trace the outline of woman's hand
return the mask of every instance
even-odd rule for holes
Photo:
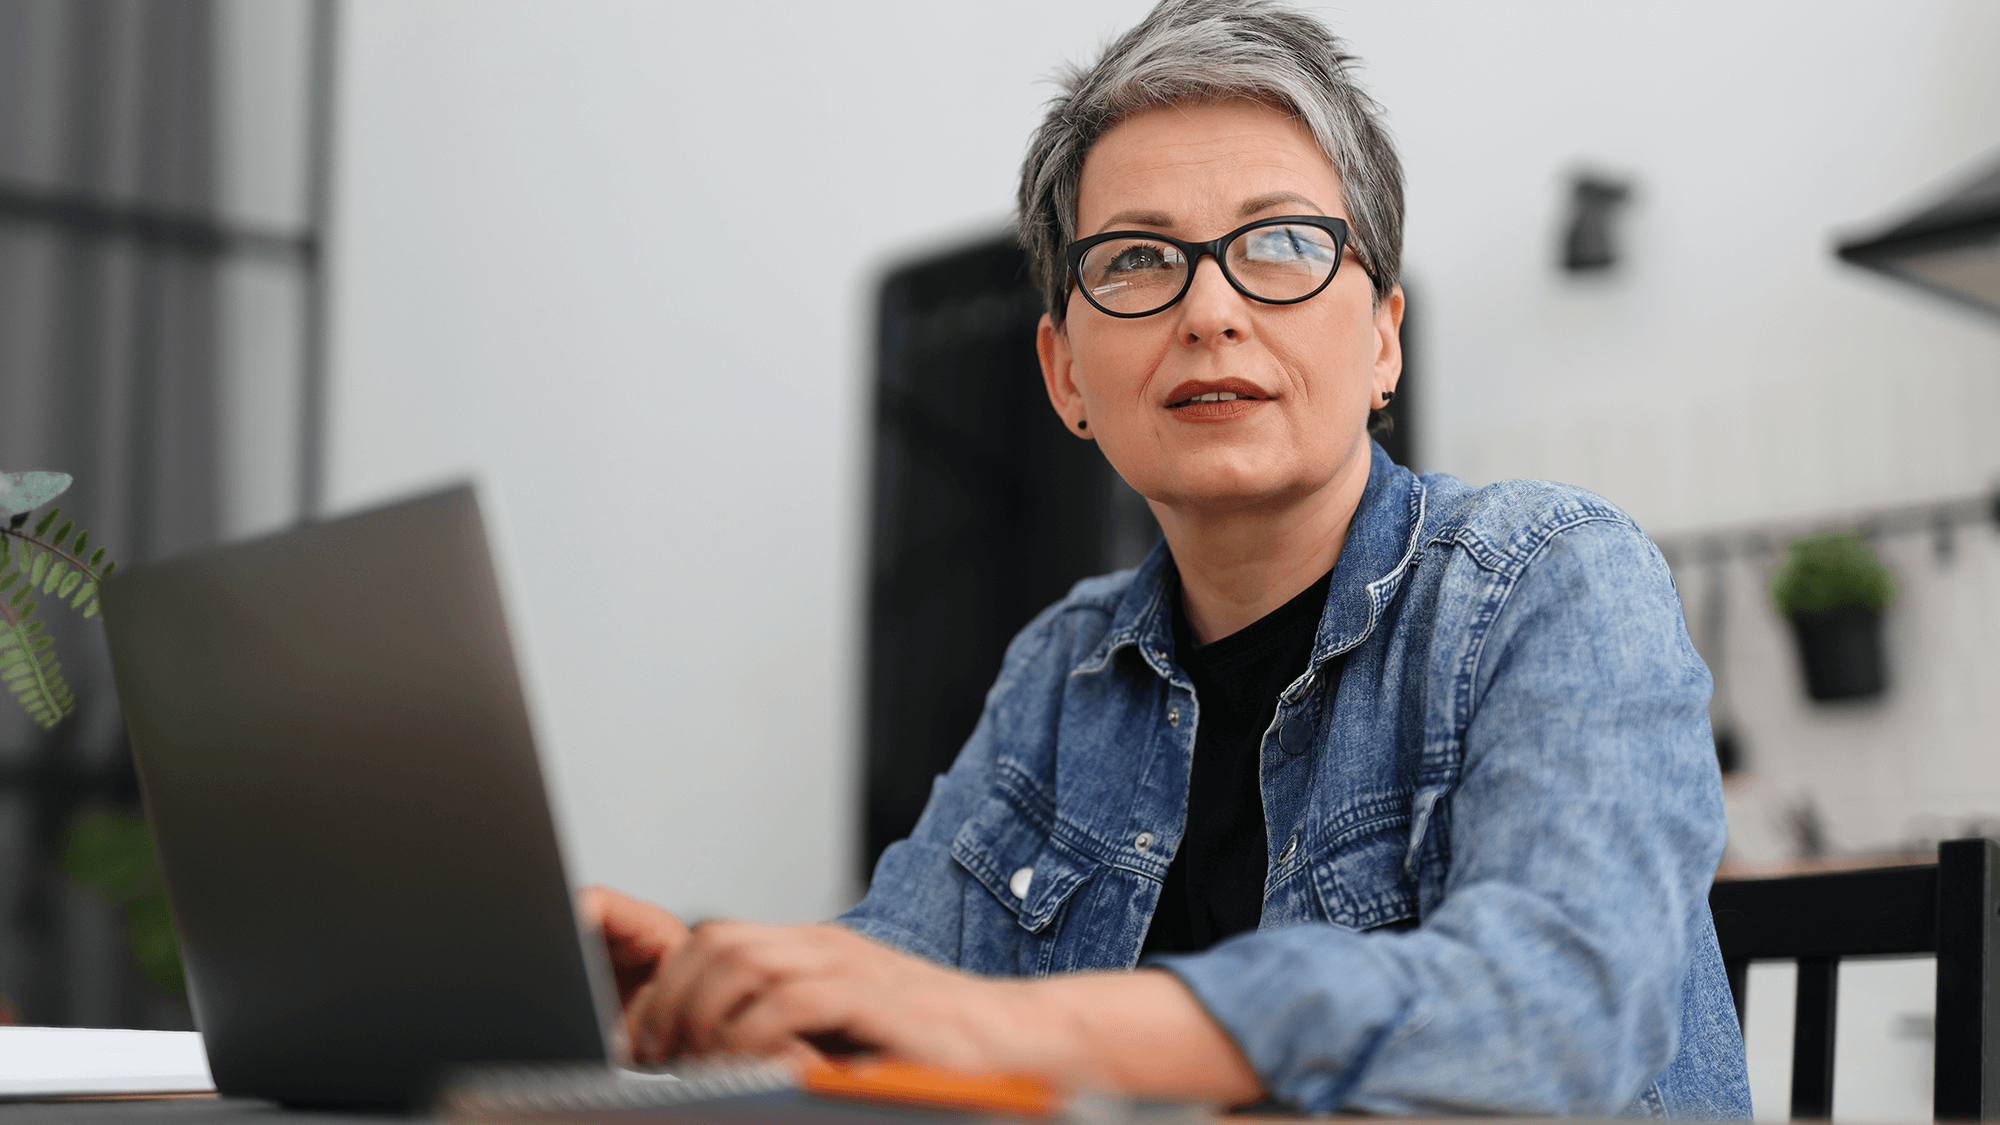
[[[688,940],[690,931],[673,913],[602,886],[588,886],[578,896],[578,911],[585,924],[602,931],[622,1005],[629,1006],[635,992],[652,979],[660,963],[680,950]]]
[[[1154,971],[1091,974],[1027,981],[978,978],[895,951],[838,926],[777,927],[744,923],[705,922],[626,1003],[626,1023],[636,1058],[650,1060],[684,1053],[785,1054],[832,1042],[956,1068],[1036,1072],[1067,1088],[1103,1090],[1231,1104],[1254,1101],[1262,1087],[1238,1050],[1174,976]]]

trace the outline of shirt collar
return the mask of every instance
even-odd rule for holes
[[[1314,644],[1313,666],[1358,646],[1370,634],[1416,554],[1424,508],[1424,489],[1418,478],[1389,459],[1379,444],[1371,443],[1370,474],[1337,560]],[[1110,629],[1095,650],[1073,670],[1072,674],[1100,670],[1120,647],[1135,646],[1143,660],[1164,678],[1174,679],[1171,598],[1175,580],[1171,557],[1162,538],[1137,569],[1114,614]]]

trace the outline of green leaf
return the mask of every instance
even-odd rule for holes
[[[88,530],[80,531],[72,548],[72,553],[80,558],[84,556],[88,548],[89,534]]]
[[[9,598],[9,604],[18,611],[25,600],[32,592],[32,584],[25,584]]]
[[[151,888],[148,883],[158,877],[154,843],[143,818],[133,813],[98,813],[79,814],[71,823],[65,842],[62,866],[67,877],[116,902],[123,902]]]
[[[166,895],[163,889],[140,898],[131,905],[128,915],[128,942],[135,960],[148,980],[163,993],[177,999],[186,995],[186,988],[179,948]]]
[[[1849,606],[1881,610],[1897,597],[1898,587],[1892,572],[1873,554],[1863,536],[1855,530],[1838,530],[1799,538],[1787,544],[1787,557],[1772,575],[1769,588],[1774,609],[1782,616],[1822,612]]]
[[[43,582],[42,589],[45,594],[53,593],[65,576],[70,573],[69,564],[64,561],[58,560],[50,568]]]
[[[70,603],[73,610],[77,609],[89,598],[95,593],[97,587],[95,582],[84,582],[76,592]]]
[[[60,514],[61,510],[59,507],[50,510],[35,526],[34,534],[38,536],[45,536]]]
[[[30,578],[31,584],[40,584],[47,573],[48,565],[53,558],[50,554],[37,552],[35,560],[30,571]]]
[[[99,547],[91,556],[88,561],[88,565],[93,568],[97,567],[100,562],[103,558],[106,552],[105,548]],[[81,541],[79,547],[79,554],[81,549]]]
[[[82,613],[83,618],[88,619],[97,615],[99,611],[99,604],[94,598]]]
[[[115,560],[107,560],[103,565],[102,569],[98,571],[97,578],[100,583],[108,579],[114,571],[117,565]]]
[[[70,596],[73,592],[82,582],[85,575],[79,571],[71,571],[66,573],[56,591],[57,596],[66,598]]]
[[[20,578],[21,572],[17,570],[11,570],[6,573],[4,577],[0,577],[0,591],[4,591],[11,586]]]
[[[40,620],[36,620],[31,622],[25,622],[20,631],[21,635],[26,636],[30,636],[41,631],[45,626],[46,622]]]
[[[46,728],[50,728],[75,707],[73,695],[61,676],[52,639],[43,635],[28,642],[27,651],[42,653],[39,657],[24,659],[0,669],[0,676],[6,679],[21,705],[31,718]]]
[[[29,513],[23,512],[12,516],[9,522],[9,527],[15,529],[19,528],[25,523]]]
[[[52,545],[58,547],[62,546],[74,529],[75,522],[73,519],[65,521],[58,529],[52,541]]]

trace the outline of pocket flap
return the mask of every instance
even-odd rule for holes
[[[953,858],[1015,916],[1022,927],[1037,934],[1048,927],[1066,901],[1091,874],[1088,865],[1057,842],[1005,794],[986,797],[957,833],[950,848]]]
[[[1400,818],[1385,824],[1380,823],[1340,841],[1313,863],[1314,881],[1330,922],[1357,931],[1414,921],[1418,914],[1414,885],[1405,867],[1409,836],[1408,820]]]

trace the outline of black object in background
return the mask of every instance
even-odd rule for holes
[[[1618,210],[1630,198],[1630,187],[1626,184],[1591,174],[1580,174],[1571,182],[1571,209],[1563,250],[1563,266],[1570,272],[1585,272],[1609,269],[1617,263],[1616,243],[1612,227]]]
[[[885,846],[909,834],[928,797],[933,776],[946,770],[973,729],[1008,641],[1035,613],[1062,596],[1077,579],[1139,562],[1159,534],[1143,501],[1117,478],[1095,446],[1068,433],[1048,401],[1034,346],[1041,301],[1026,274],[1024,256],[1009,236],[950,251],[892,271],[881,288],[868,604],[864,880]]]
[[[1945,840],[1934,864],[1744,880],[1718,879],[1708,895],[1716,932],[1740,1022],[1745,1018],[1749,966],[1755,960],[1792,959],[1799,967],[1795,1004],[1791,1118],[1825,1120],[1831,1112],[1839,963],[1842,958],[1937,954],[1933,1117],[1941,1122],[2000,1119],[2000,1053],[1992,1049],[2000,1030],[2000,990],[1996,990],[1996,967],[2000,967],[2000,846],[1985,838]]]
[[[1048,401],[1034,348],[1041,304],[1010,235],[944,252],[895,269],[883,283],[880,299],[866,661],[863,880],[887,845],[908,835],[928,798],[933,777],[947,769],[973,730],[1009,639],[1038,612],[1065,594],[1077,579],[1139,563],[1160,534],[1143,500],[1117,477],[1096,447],[1068,432]],[[1393,410],[1400,423],[1382,443],[1403,464],[1412,452],[1409,320],[1405,317],[1405,373]]]
[[[2000,315],[2000,165],[1990,153],[1970,180],[1935,203],[1871,239],[1845,242],[1836,251],[1842,260],[1876,270],[1987,314]]]
[[[1794,613],[1791,618],[1810,698],[1822,702],[1867,698],[1881,695],[1887,687],[1886,661],[1883,647],[1881,610],[1864,606],[1846,606],[1824,611]]]

